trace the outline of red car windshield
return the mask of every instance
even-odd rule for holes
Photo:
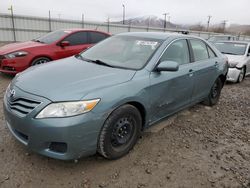
[[[50,44],[57,41],[61,38],[67,34],[68,34],[68,31],[60,30],[52,32],[51,32],[43,36],[33,40],[34,41],[43,43]]]

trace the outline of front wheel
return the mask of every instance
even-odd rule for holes
[[[37,58],[32,61],[31,66],[33,66],[43,64],[48,62],[51,61],[49,58],[45,57],[39,57],[41,58]]]
[[[218,100],[219,100],[221,91],[223,86],[222,82],[220,78],[217,78],[217,79],[214,83],[212,87],[208,96],[204,102],[205,105],[212,106],[216,104],[217,104]]]
[[[98,144],[98,152],[104,157],[108,159],[117,159],[127,154],[133,147],[136,143],[139,137],[141,130],[142,124],[142,120],[141,115],[137,108],[131,105],[127,104],[122,106],[117,109],[109,116],[105,122],[100,134]]]
[[[241,83],[244,79],[245,75],[245,67],[241,68],[237,81],[237,83]]]

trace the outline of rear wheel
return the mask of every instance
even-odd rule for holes
[[[120,107],[113,112],[108,118],[105,122],[100,134],[99,138],[98,147],[98,152],[103,156],[108,159],[116,159],[121,157],[127,154],[133,147],[136,143],[139,137],[142,125],[142,119],[140,113],[136,107],[127,104]]]
[[[48,62],[51,61],[49,58],[45,57],[39,57],[41,58],[36,58],[36,59],[32,61],[31,66],[33,66],[43,64]]]
[[[245,76],[245,70],[246,70],[244,66],[242,69],[241,67],[241,70],[237,80],[237,83],[239,83],[243,81]]]
[[[207,98],[204,102],[205,105],[212,106],[216,104],[217,104],[218,101],[220,97],[221,90],[223,86],[223,84],[220,78],[217,78],[217,79],[214,83]]]

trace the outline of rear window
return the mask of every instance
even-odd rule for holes
[[[193,52],[195,61],[199,61],[204,60],[209,58],[209,57],[206,44],[203,41],[199,40],[190,40],[191,45]]]

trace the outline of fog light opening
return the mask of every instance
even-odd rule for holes
[[[49,150],[54,151],[52,152],[62,153],[66,153],[67,149],[67,144],[62,142],[51,142],[49,145]]]

